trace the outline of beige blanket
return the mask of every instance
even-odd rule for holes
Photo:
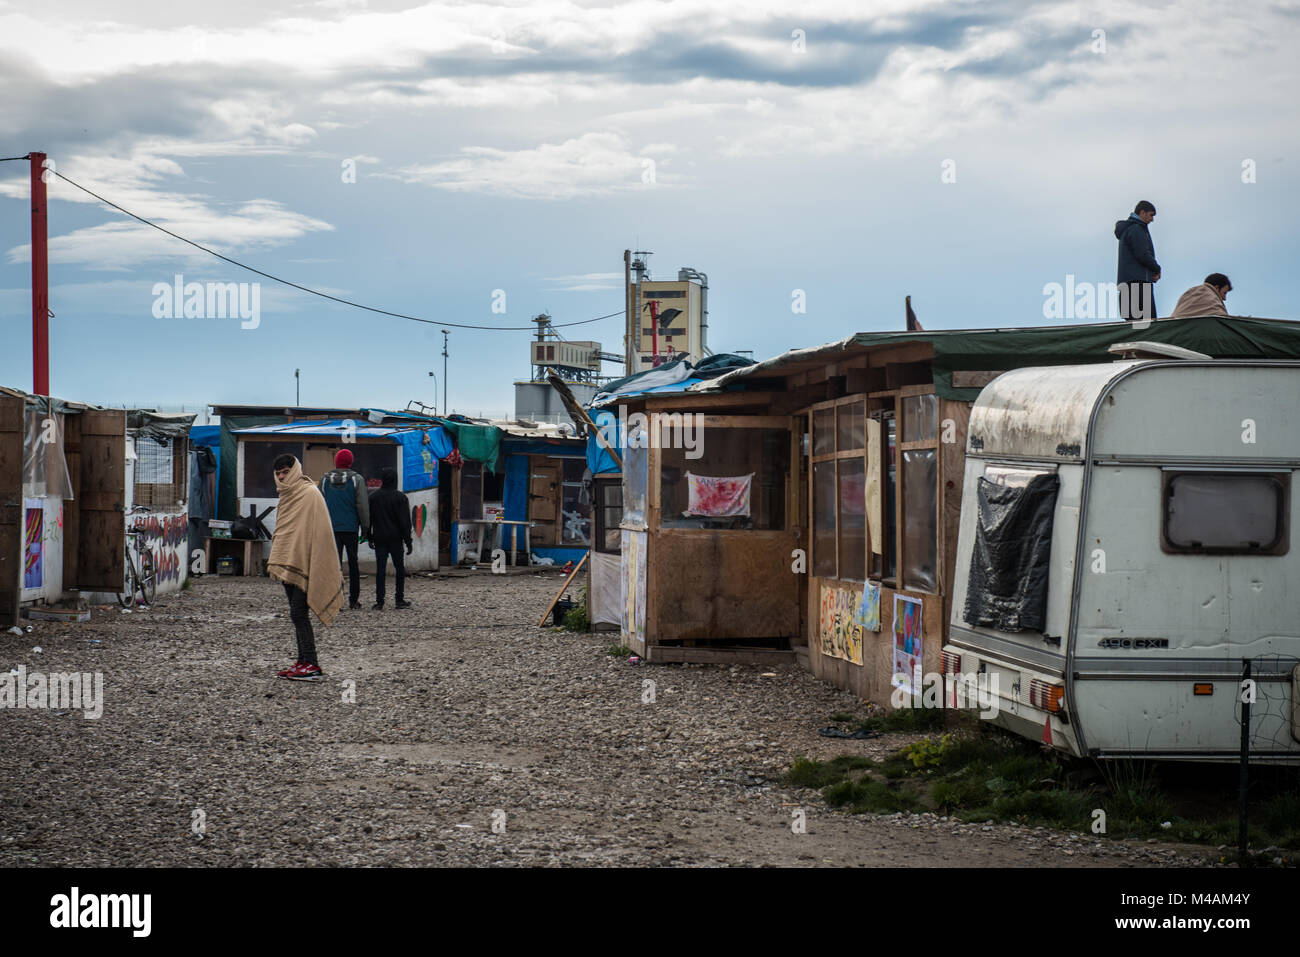
[[[341,570],[328,509],[321,493],[312,480],[303,474],[301,464],[295,460],[292,470],[284,480],[276,482],[279,499],[271,551],[267,567],[269,577],[306,591],[308,605],[324,625],[330,625],[342,607],[343,599]]]
[[[1213,287],[1205,282],[1188,290],[1182,294],[1169,318],[1180,318],[1206,316],[1228,316],[1224,302]]]

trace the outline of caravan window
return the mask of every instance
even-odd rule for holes
[[[1164,475],[1162,547],[1166,552],[1181,553],[1282,555],[1289,550],[1288,512],[1290,473],[1194,472],[1171,471]]]

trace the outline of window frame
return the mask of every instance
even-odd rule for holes
[[[866,475],[868,463],[868,443],[866,422],[871,416],[870,402],[866,393],[857,393],[831,400],[815,403],[806,410],[809,439],[807,460],[808,482],[809,569],[818,577],[840,581],[864,582],[872,577],[869,516],[865,516],[864,535],[863,578],[841,578],[841,553],[843,549],[840,516],[840,461],[845,460],[859,460]],[[818,566],[817,539],[815,489],[815,466],[832,463],[834,527],[834,572],[826,576],[815,571]],[[861,448],[841,450],[839,446],[841,407],[851,407],[859,404],[862,408],[863,440]],[[832,451],[817,453],[816,422],[817,412],[833,411],[829,428]]]
[[[1289,553],[1290,536],[1291,484],[1292,470],[1261,468],[1201,468],[1170,467],[1162,469],[1160,500],[1160,546],[1165,554],[1212,556],[1237,555],[1242,556],[1281,556]],[[1213,477],[1217,478],[1250,476],[1268,478],[1277,482],[1280,491],[1276,526],[1277,537],[1270,547],[1257,549],[1234,547],[1192,547],[1178,545],[1169,538],[1168,529],[1170,491],[1177,479],[1186,476]]]

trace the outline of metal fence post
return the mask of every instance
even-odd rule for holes
[[[1251,674],[1251,663],[1249,659],[1243,659],[1243,669],[1239,695],[1241,703],[1241,731],[1239,793],[1239,845],[1240,867],[1248,867],[1248,846],[1247,805],[1249,768],[1250,718],[1251,709],[1250,696],[1247,692]]]

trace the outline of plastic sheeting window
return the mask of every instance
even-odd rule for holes
[[[24,496],[32,498],[55,497],[67,500],[73,498],[73,490],[64,452],[64,434],[65,416],[61,414],[50,414],[44,411],[28,409],[25,414],[23,474]]]
[[[783,429],[733,427],[711,427],[704,429],[693,453],[690,448],[661,448],[660,453],[660,527],[667,528],[772,530],[785,528],[786,483],[790,466],[790,431]],[[697,500],[692,507],[692,482]],[[699,457],[687,457],[698,451]]]
[[[903,527],[903,557],[902,580],[904,588],[928,592],[937,592],[937,451],[932,449],[919,449],[902,451]]]
[[[865,461],[860,458],[838,460],[836,464],[838,473],[839,515],[838,542],[839,554],[838,578],[859,581],[865,580],[867,543],[865,477]]]
[[[971,562],[964,616],[970,624],[1009,632],[1042,631],[1046,620],[1051,543],[1054,513],[1059,484],[1056,473],[1036,473],[1013,480],[1003,475],[997,482],[981,475],[977,489],[977,529]]]
[[[836,577],[835,472],[835,461],[813,463],[813,470],[813,572],[820,577]]]
[[[935,393],[915,396],[903,397],[900,401],[902,413],[902,433],[900,441],[905,442],[928,441],[937,438],[938,414],[938,399]]]
[[[619,525],[622,519],[623,511],[622,499],[623,491],[621,482],[604,480],[598,477],[593,483],[596,506],[595,512],[596,528],[596,551],[618,554],[620,548],[620,536]]]
[[[629,426],[623,460],[623,493],[624,511],[620,527],[642,530],[646,528],[648,473],[648,431],[636,423]]]
[[[1285,554],[1289,547],[1289,532],[1285,516],[1289,495],[1290,473],[1261,474],[1188,472],[1166,474],[1164,490],[1164,546],[1168,551],[1225,554]]]

